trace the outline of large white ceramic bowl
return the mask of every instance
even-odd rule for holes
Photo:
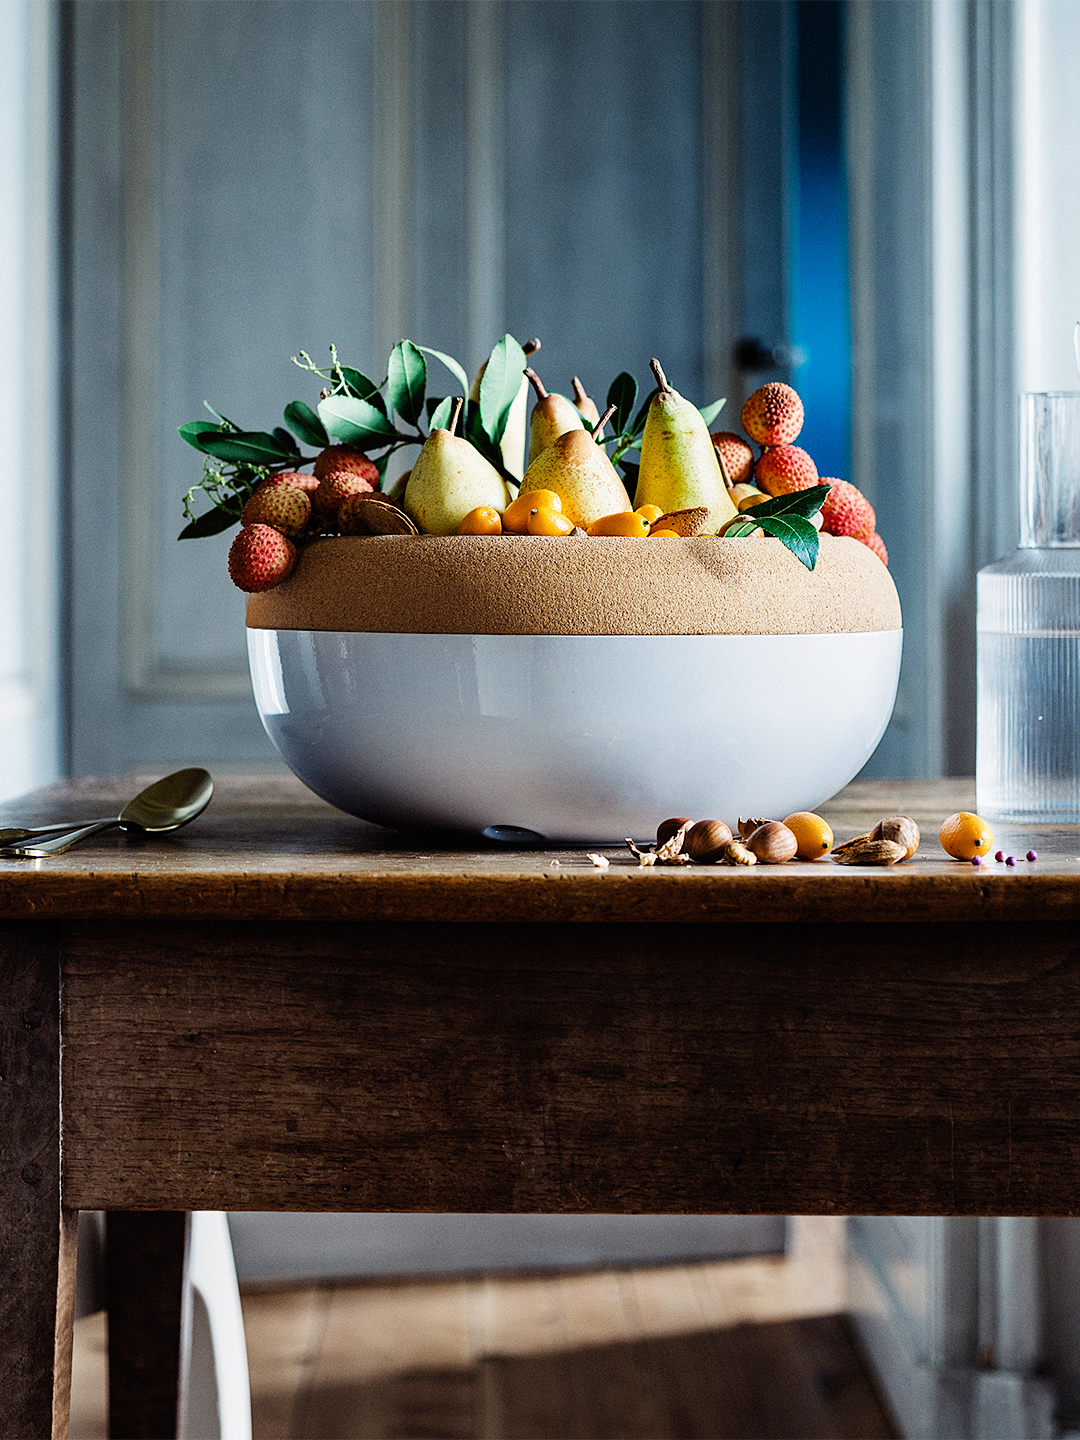
[[[899,628],[811,633],[593,634],[417,633],[417,606],[404,603],[412,631],[270,627],[265,620],[283,617],[286,597],[249,609],[249,654],[255,700],[265,728],[287,765],[315,792],[349,814],[392,827],[453,829],[510,841],[609,842],[651,837],[659,820],[676,814],[733,821],[742,815],[778,817],[820,804],[856,775],[872,754],[890,718],[899,674],[902,633]],[[293,621],[340,618],[341,610],[320,600],[314,607],[293,603]],[[443,572],[429,579],[436,592],[448,583]],[[654,542],[627,541],[642,552]],[[564,546],[608,543],[557,541]]]

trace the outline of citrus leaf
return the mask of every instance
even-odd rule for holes
[[[722,410],[726,403],[726,398],[722,398],[698,409],[707,427],[715,420]]]
[[[335,372],[345,384],[349,394],[356,398],[367,401],[380,411],[385,417],[389,419],[385,401],[381,393],[381,387],[358,370],[338,364]]]
[[[467,374],[461,365],[451,356],[427,346],[417,346],[421,351],[438,359],[454,376],[458,381],[462,389],[462,393],[468,396],[470,384]]]
[[[448,429],[455,402],[455,397],[449,396],[438,403],[431,416],[430,423],[430,429]]]
[[[498,448],[491,440],[482,426],[478,404],[467,401],[463,428],[465,436],[482,455],[502,474],[504,464],[502,455]]]
[[[308,405],[301,401],[289,402],[284,411],[284,419],[294,433],[305,443],[322,448],[329,445],[329,437],[322,423],[317,415]]]
[[[178,434],[190,445],[203,453],[209,453],[202,442],[202,436],[219,436],[224,433],[220,425],[205,421],[196,421],[183,424],[178,429]]]
[[[810,570],[814,570],[819,550],[819,538],[817,530],[809,520],[793,515],[762,515],[754,513],[752,520],[769,534],[777,538]],[[755,512],[764,507],[752,507]]]
[[[396,438],[397,433],[385,414],[373,404],[357,397],[338,394],[327,397],[319,402],[318,415],[330,435],[348,444],[364,449]]]
[[[609,407],[614,403],[617,407],[616,412],[612,419],[612,424],[616,435],[621,434],[629,423],[637,396],[637,381],[627,372],[621,372],[612,383],[608,391],[605,408]]]
[[[178,539],[205,538],[221,533],[239,522],[240,514],[218,507],[207,512],[188,524],[179,534]]]
[[[283,427],[279,426],[272,432],[274,436],[283,446],[290,455],[296,454],[298,448],[296,443],[296,439],[291,432]]]
[[[784,494],[770,499],[754,507],[754,515],[771,516],[790,516],[808,519],[818,512],[832,487],[827,485],[818,485],[809,488]]]
[[[513,336],[506,334],[494,347],[488,359],[481,382],[479,400],[481,422],[485,432],[496,446],[502,441],[511,407],[522,385],[527,361],[523,349]]]
[[[289,435],[290,445],[286,448],[277,436],[263,432],[219,432],[215,435],[207,433],[200,436],[199,448],[217,459],[251,465],[266,466],[280,465],[283,460],[298,459],[295,444]]]
[[[724,531],[723,538],[744,538],[752,535],[757,526],[756,521],[748,519],[744,519],[728,523]]]
[[[422,412],[427,378],[427,365],[423,355],[416,345],[407,339],[399,342],[391,353],[388,364],[387,393],[390,406],[409,424],[415,425]]]

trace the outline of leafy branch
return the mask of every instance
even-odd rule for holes
[[[810,571],[815,568],[820,544],[818,532],[810,518],[819,511],[832,486],[818,485],[802,490],[788,493],[753,506],[736,520],[728,523],[723,530],[725,538],[750,537],[758,527],[781,541]]]

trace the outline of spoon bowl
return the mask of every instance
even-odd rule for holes
[[[36,858],[63,853],[84,838],[116,826],[128,833],[157,834],[178,829],[196,818],[205,809],[213,795],[213,779],[205,769],[189,768],[172,773],[148,786],[127,804],[119,816],[82,825],[34,845],[11,845],[0,847],[0,856],[11,858]]]

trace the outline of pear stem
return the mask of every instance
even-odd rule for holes
[[[650,362],[650,367],[657,381],[661,393],[666,394],[673,393],[672,388],[666,378],[658,360],[654,358]]]
[[[548,393],[539,377],[533,369],[527,367],[524,372],[535,392],[539,401],[548,398]]]
[[[541,349],[541,342],[539,338],[532,338],[524,343],[522,347],[523,351],[526,356],[530,356]]]
[[[448,427],[448,431],[452,435],[454,434],[464,405],[464,398],[459,396],[455,400]]]
[[[593,434],[594,439],[599,443],[601,438],[601,433],[605,425],[612,417],[618,408],[616,404],[611,404],[601,415],[594,429]]]

